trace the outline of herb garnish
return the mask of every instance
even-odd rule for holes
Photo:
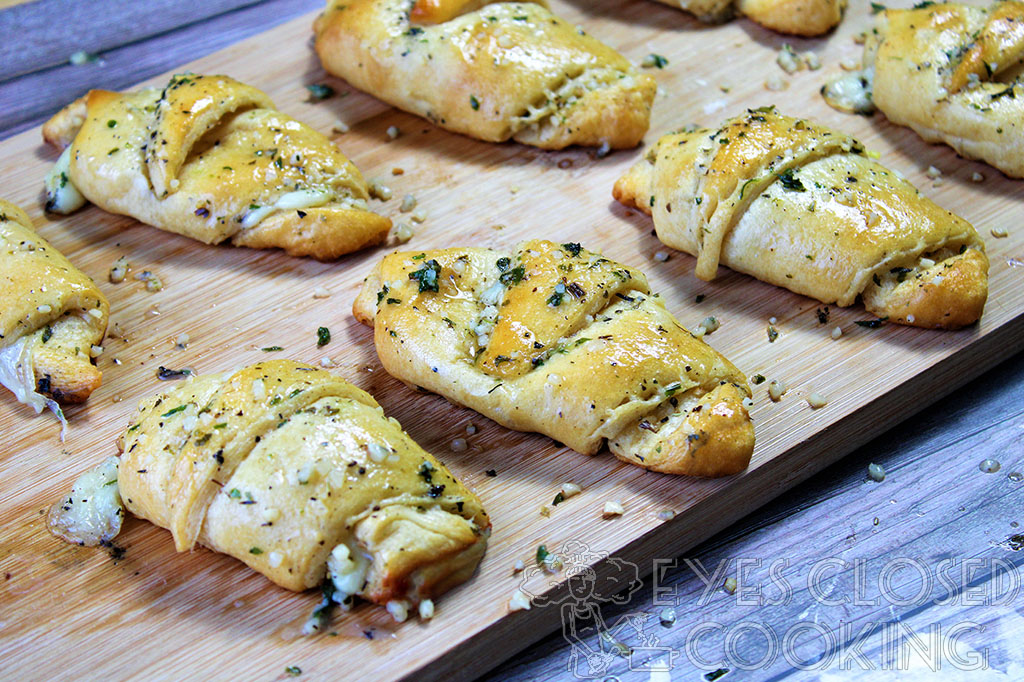
[[[554,287],[554,293],[547,299],[547,303],[549,306],[556,307],[562,303],[566,291],[566,287],[564,283],[560,282]]]
[[[183,404],[168,411],[162,414],[161,417],[165,418],[185,410],[188,404]]]
[[[337,93],[331,86],[320,84],[312,84],[306,86],[306,87],[310,94],[308,102],[319,102],[331,97]]]
[[[544,561],[550,554],[547,549],[545,545],[539,545],[536,552],[536,563],[539,565],[543,565]]]
[[[469,100],[471,108],[475,111],[479,110],[480,104],[478,100],[474,95],[470,95]]]
[[[320,347],[327,345],[331,340],[331,335],[330,330],[326,327],[320,326],[317,331],[317,346]]]
[[[434,259],[427,260],[421,269],[409,273],[409,279],[418,281],[419,285],[419,292],[430,291],[435,292],[439,292],[439,284],[438,280],[441,270],[440,264]]]
[[[579,243],[565,243],[561,245],[566,252],[567,252],[573,257],[578,257],[582,248]]]
[[[887,320],[889,316],[884,316],[886,317],[881,317],[874,320],[856,320],[854,323],[862,327],[869,328],[873,329],[881,327]]]
[[[790,191],[804,192],[806,189],[802,182],[794,176],[794,169],[788,169],[778,175],[779,179],[784,188]]]
[[[523,266],[519,266],[501,274],[499,279],[504,286],[512,286],[521,282],[525,275],[525,269]]]

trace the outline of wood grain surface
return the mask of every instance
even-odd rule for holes
[[[984,235],[996,225],[1010,230],[1009,239],[987,239],[993,265],[990,303],[980,325],[964,332],[944,333],[888,326],[870,331],[852,323],[868,317],[861,308],[833,311],[830,325],[817,324],[816,303],[723,270],[720,280],[706,285],[692,276],[693,260],[681,253],[659,264],[648,220],[611,203],[610,185],[637,153],[618,153],[600,161],[583,149],[549,154],[513,145],[488,145],[445,133],[324,76],[308,48],[310,15],[188,65],[192,71],[227,73],[267,90],[282,109],[326,132],[338,118],[353,127],[336,141],[368,176],[385,178],[397,198],[377,206],[394,216],[403,193],[414,193],[429,215],[408,248],[470,244],[508,246],[530,235],[577,241],[645,270],[683,322],[691,326],[714,314],[724,325],[709,340],[745,371],[785,380],[792,388],[780,404],[767,401],[764,384],[756,392],[757,451],[750,471],[724,481],[693,481],[646,473],[603,455],[590,459],[556,447],[549,439],[510,432],[436,397],[416,395],[382,373],[373,352],[370,333],[352,320],[348,308],[364,274],[383,251],[359,254],[329,265],[296,260],[277,253],[208,247],[91,208],[63,220],[47,221],[41,214],[41,176],[56,157],[32,130],[1,143],[0,188],[39,220],[39,231],[102,285],[124,338],[109,340],[100,362],[106,381],[86,406],[69,410],[72,425],[66,444],[59,443],[54,422],[8,400],[0,402],[0,426],[8,440],[0,475],[20,485],[3,487],[0,566],[6,574],[3,647],[9,658],[4,674],[161,676],[245,674],[262,678],[281,676],[286,665],[343,678],[373,668],[382,676],[471,677],[558,626],[553,608],[506,615],[505,602],[519,583],[510,570],[516,560],[530,561],[539,543],[555,548],[572,539],[641,564],[684,551],[1021,348],[1022,290],[1024,239],[1018,229],[1020,185],[883,121],[843,116],[823,105],[816,91],[842,58],[860,55],[851,39],[868,21],[865,3],[854,3],[838,33],[820,41],[797,41],[797,49],[816,48],[825,66],[821,71],[796,73],[783,93],[765,91],[764,79],[780,73],[773,57],[784,40],[743,21],[711,29],[660,5],[640,3],[555,4],[556,10],[638,61],[652,51],[668,57],[649,138],[690,121],[712,124],[747,107],[774,104],[854,133],[939,203],[973,221]],[[137,400],[160,388],[154,374],[159,365],[217,371],[268,357],[259,347],[283,345],[281,355],[303,360],[335,359],[339,373],[372,392],[421,444],[437,454],[483,497],[496,525],[491,548],[476,578],[441,600],[435,622],[391,625],[380,609],[364,606],[335,622],[336,637],[294,637],[316,597],[284,593],[233,560],[204,551],[175,555],[166,532],[137,521],[126,523],[124,558],[113,561],[100,552],[61,545],[43,531],[39,513],[76,475],[108,454]],[[163,278],[165,290],[150,295],[135,281],[111,286],[105,272],[119,255]],[[317,81],[349,93],[315,105],[305,102],[304,86]],[[561,482],[579,482],[585,492],[541,517]],[[471,422],[479,427],[466,453],[451,453],[448,446]],[[625,504],[625,517],[603,521],[599,510],[609,498]],[[831,399],[826,407],[813,412],[802,399],[813,390]],[[764,331],[769,317],[779,318],[780,339],[769,345]],[[945,171],[944,184],[933,188],[924,171],[932,164]],[[316,327],[330,326],[335,340],[317,349]],[[185,351],[173,346],[181,331],[191,338]],[[329,299],[312,299],[318,285],[333,292]],[[393,124],[403,133],[391,143],[384,132]],[[838,323],[846,333],[836,342],[827,333]],[[657,518],[667,508],[679,513],[671,522]],[[975,171],[987,176],[982,184],[968,180]],[[46,656],[53,650],[73,651],[74,656]]]

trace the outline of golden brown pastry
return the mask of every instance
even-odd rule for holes
[[[408,384],[438,393],[515,430],[541,432],[584,454],[595,454],[607,439],[611,452],[624,461],[664,473],[715,476],[734,474],[748,466],[754,443],[753,427],[743,401],[751,395],[745,378],[728,360],[682,327],[650,290],[642,273],[574,245],[528,240],[511,253],[476,248],[394,253],[384,258],[367,279],[353,307],[357,319],[374,327],[375,348],[386,371]]]
[[[148,88],[132,94],[93,90],[55,115],[43,128],[44,139],[65,150],[47,181],[49,210],[66,213],[77,209],[86,199],[110,212],[129,215],[145,223],[210,244],[225,242],[256,248],[282,248],[291,255],[329,260],[384,240],[391,221],[367,209],[368,188],[360,173],[325,136],[277,110],[263,92],[224,76],[175,75],[164,89]]]
[[[101,343],[107,327],[109,303],[93,281],[34,231],[28,215],[18,207],[0,199],[0,363],[0,382],[14,393],[18,400],[34,408],[37,413],[48,405],[63,422],[63,416],[55,401],[74,403],[83,402],[101,384],[101,373],[91,362],[91,348]]]
[[[985,8],[956,4],[936,4],[909,10],[888,10],[880,13],[865,45],[864,64],[874,105],[896,124],[909,126],[928,142],[944,142],[964,156],[984,161],[1014,177],[1024,176],[1024,2],[1001,2]]]
[[[877,316],[908,325],[949,329],[970,325],[980,317],[987,297],[988,263],[981,238],[969,223],[922,196],[910,183],[867,157],[863,145],[851,137],[805,120],[780,115],[768,106],[726,121],[721,127],[665,135],[614,186],[615,199],[653,215],[658,237],[666,244],[697,256],[696,275],[705,280],[714,279],[719,264],[826,303],[849,307],[861,295],[866,308]]]
[[[730,19],[734,11],[746,16],[764,27],[783,33],[805,36],[817,36],[828,32],[840,22],[847,4],[846,0],[735,0],[658,0],[665,4],[682,9],[693,14],[702,22],[717,23]]]
[[[319,585],[327,575],[334,583],[335,600],[344,604],[356,595],[388,607],[396,615],[470,578],[485,551],[490,524],[478,498],[455,478],[440,462],[417,445],[369,394],[326,372],[295,362],[283,360],[256,364],[234,372],[195,377],[164,393],[143,401],[123,437],[121,458],[115,478],[121,499],[130,512],[171,530],[178,551],[188,551],[197,543],[239,559],[280,586],[297,591]],[[84,544],[93,538],[110,540],[112,523],[93,521],[97,518],[115,519],[116,514],[75,508],[74,495],[59,502],[51,511],[50,526],[57,535]],[[111,479],[109,466],[99,473],[101,484]]]
[[[315,48],[326,70],[397,107],[426,118],[444,128],[490,142],[515,141],[547,149],[559,149],[572,145],[607,145],[614,149],[637,146],[647,129],[656,85],[652,77],[640,74],[622,55],[552,14],[543,3],[491,2],[484,0],[329,0],[326,10],[315,22]]]

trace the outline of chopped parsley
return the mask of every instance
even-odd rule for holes
[[[45,344],[53,335],[53,331],[51,326],[47,325],[44,330],[41,336],[41,342]]]
[[[544,561],[550,554],[547,549],[545,545],[539,545],[536,552],[536,563],[539,565],[543,565]]]
[[[797,178],[795,176],[793,169],[788,169],[779,175],[779,180],[785,189],[791,191],[804,192],[806,189],[802,182]]]
[[[319,84],[313,84],[305,86],[309,93],[309,97],[308,102],[320,102],[333,96],[337,93],[333,88],[327,85]]]
[[[439,277],[441,270],[440,264],[434,259],[430,259],[424,263],[423,267],[418,270],[409,273],[409,279],[419,282],[419,292],[430,291],[435,292],[439,292]]]
[[[499,278],[502,284],[506,286],[511,286],[520,283],[525,275],[525,269],[522,265],[503,273]]]
[[[254,555],[261,555],[264,551],[260,548],[255,546],[250,548],[249,552]]]
[[[888,317],[886,315],[885,317],[881,317],[874,320],[856,320],[854,323],[862,327],[874,329],[880,327],[887,321]]]
[[[763,383],[767,380],[762,374],[756,374],[751,377],[752,384],[759,385]]]
[[[183,404],[170,410],[160,416],[165,418],[185,410],[188,404]]]
[[[276,345],[272,346],[262,347],[260,350],[264,352],[273,352],[285,350],[282,346]]]
[[[327,345],[331,340],[331,335],[330,330],[326,327],[320,326],[317,331],[317,346],[320,347]]]
[[[573,257],[578,257],[580,253],[582,248],[579,243],[564,243],[562,245],[563,249]]]
[[[302,672],[301,667],[292,665],[294,666],[287,666],[285,669],[285,673],[293,677],[301,676]]]
[[[475,111],[479,110],[480,106],[479,100],[473,95],[470,95],[469,100],[471,108]]]
[[[547,303],[549,306],[556,307],[562,303],[566,290],[566,285],[560,281],[554,288],[554,293],[547,299]]]

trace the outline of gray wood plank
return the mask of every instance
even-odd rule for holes
[[[53,48],[61,50],[59,65],[0,82],[0,139],[41,123],[61,107],[93,88],[121,89],[259,33],[304,13],[317,11],[324,5],[320,0],[269,0],[185,25],[138,42],[126,44],[104,51],[98,44],[90,42],[82,47],[91,52],[99,52],[100,61],[79,66],[66,63],[70,53],[66,46]],[[114,26],[127,26],[122,20],[111,21],[110,15],[93,11],[78,16],[80,35],[89,36],[108,21]],[[7,18],[24,6],[17,6],[0,12],[0,35],[31,36],[23,39],[26,44],[38,39],[38,34],[29,32]],[[129,3],[140,8],[173,4],[163,0],[159,3]],[[12,50],[22,43],[20,39],[0,42]],[[67,0],[76,7],[92,6],[79,0]],[[41,0],[23,7],[32,8],[50,1]]]
[[[170,0],[153,0],[143,3],[132,0],[106,0],[102,3],[84,3],[79,0],[38,0],[15,6],[0,13],[0,36],[18,35],[21,39],[0,41],[0,64],[4,65],[0,81],[65,63],[73,52],[83,50],[93,53],[103,52],[192,24],[202,23],[212,17],[244,6],[256,4],[260,0],[207,0],[203,2],[183,3]]]
[[[652,576],[624,605],[603,604],[601,613],[609,627],[628,613],[647,617],[639,631],[659,638],[654,649],[629,625],[619,640],[634,650],[632,661],[616,657],[595,679],[653,680],[647,663],[678,653],[670,672],[673,679],[695,679],[721,666],[732,671],[722,679],[779,679],[808,674],[794,666],[856,676],[888,670],[928,670],[937,663],[948,672],[983,664],[1014,679],[1022,670],[1023,619],[1016,611],[1024,600],[1024,529],[1024,479],[1024,357],[1018,356],[973,381],[947,399],[894,428],[819,475],[681,557],[667,557],[659,578]],[[573,672],[572,646],[557,632],[490,673],[485,680],[564,680],[589,677],[585,658]],[[882,484],[869,481],[865,471],[870,462],[881,463],[888,472]],[[991,456],[1002,462],[999,473],[981,473],[978,463]],[[721,589],[726,577],[736,577],[740,565],[746,565],[734,595]],[[659,625],[659,613],[672,605],[678,618],[670,628]],[[787,647],[785,633],[797,634],[805,632]],[[941,643],[941,654],[933,657],[934,642]],[[597,648],[596,635],[584,641]]]

